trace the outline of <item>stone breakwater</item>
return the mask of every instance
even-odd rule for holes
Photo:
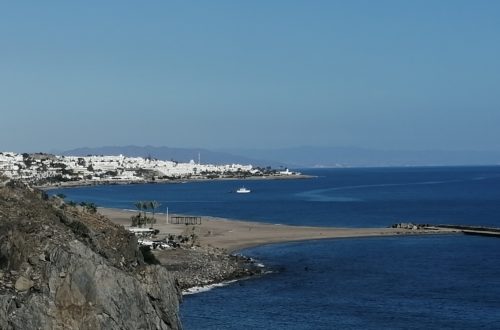
[[[178,314],[180,290],[172,274],[163,267],[146,264],[138,247],[136,238],[120,226],[114,224],[99,214],[86,213],[55,200],[48,200],[44,193],[11,181],[0,188],[0,329],[181,329]]]

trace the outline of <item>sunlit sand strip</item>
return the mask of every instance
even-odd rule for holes
[[[425,235],[459,233],[459,230],[439,228],[420,229],[416,230],[397,228],[348,228],[293,226],[270,224],[210,217],[202,217],[202,225],[187,226],[182,224],[167,224],[166,214],[156,214],[157,223],[153,226],[160,231],[160,236],[169,234],[178,235],[188,231],[197,235],[199,244],[225,249],[229,252],[234,252],[241,249],[262,245],[276,243],[323,239],[387,236],[410,235]],[[138,212],[115,209],[99,208],[99,212],[108,217],[114,222],[128,227],[131,222],[130,217]]]

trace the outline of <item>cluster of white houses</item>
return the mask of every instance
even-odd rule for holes
[[[87,156],[83,157],[73,156],[62,156],[47,154],[21,154],[10,152],[0,152],[0,173],[12,179],[20,179],[31,183],[42,184],[50,184],[64,182],[97,182],[101,181],[110,182],[140,182],[145,181],[202,178],[217,178],[255,176],[265,175],[262,170],[251,165],[232,164],[228,165],[199,164],[192,161],[184,163],[137,157],[113,156]],[[290,175],[295,173],[287,171],[278,172],[274,174]]]

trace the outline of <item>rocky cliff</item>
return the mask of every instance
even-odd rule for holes
[[[119,226],[115,225],[101,215],[66,205],[56,198],[50,201],[44,193],[14,182],[5,182],[0,178],[0,266],[0,329],[181,329],[178,314],[179,290],[173,278],[165,268],[146,264],[136,242],[135,237]]]

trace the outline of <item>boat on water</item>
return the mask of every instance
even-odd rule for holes
[[[242,187],[238,189],[237,188],[236,193],[241,193],[239,194],[245,193],[249,193],[252,191],[244,187]]]

